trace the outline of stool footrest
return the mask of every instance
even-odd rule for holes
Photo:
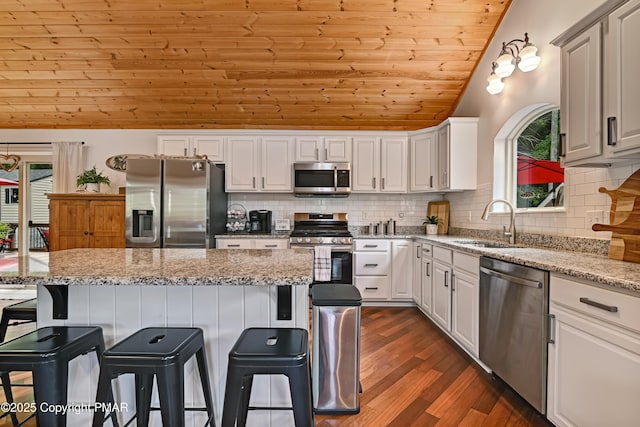
[[[270,407],[254,406],[250,406],[249,405],[248,410],[285,410],[290,411],[294,408],[290,407]]]

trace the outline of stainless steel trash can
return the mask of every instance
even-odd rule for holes
[[[357,414],[360,410],[360,333],[361,295],[355,286],[347,284],[316,284],[311,288],[312,312],[312,385],[315,412],[319,414]]]

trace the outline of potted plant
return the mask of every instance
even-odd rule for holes
[[[84,190],[90,192],[100,192],[100,184],[110,185],[110,178],[104,175],[96,170],[96,166],[94,164],[93,168],[84,171],[77,176],[76,182],[78,187],[84,186]]]
[[[426,225],[426,234],[431,235],[437,234],[438,230],[438,220],[439,222],[438,216],[432,215],[434,216],[428,216],[424,222],[423,221],[423,225]]]

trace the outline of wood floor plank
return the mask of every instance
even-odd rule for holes
[[[383,308],[363,307],[361,313],[361,381],[363,388],[360,413],[355,415],[316,415],[316,427],[427,427],[434,426],[493,427],[550,427],[549,422],[500,380],[487,373],[466,354],[459,349],[443,332],[415,308]],[[14,393],[17,400],[27,402],[33,399],[32,389],[28,387],[14,387]],[[14,373],[11,379],[17,383],[31,383],[30,374]],[[11,426],[10,420],[6,418],[0,420],[0,427]],[[35,419],[26,422],[25,427],[35,427]]]

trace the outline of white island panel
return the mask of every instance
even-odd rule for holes
[[[244,328],[255,326],[309,328],[308,285],[292,286],[292,321],[277,320],[277,286],[211,286],[105,285],[93,286],[75,285],[69,286],[69,310],[67,320],[52,320],[52,300],[48,291],[40,284],[38,290],[38,326],[59,325],[94,325],[103,327],[106,346],[109,347],[140,329],[149,326],[195,326],[203,328],[218,426],[221,419],[229,351]],[[73,361],[70,367],[69,402],[88,404],[94,401],[99,369],[93,353]],[[252,396],[252,406],[290,406],[288,383],[285,378],[260,376],[255,381]],[[248,426],[264,426],[267,419],[273,427],[294,425],[291,411],[250,411]],[[187,406],[204,406],[196,365],[191,361],[187,366],[185,378],[185,400]],[[122,423],[134,414],[135,390],[132,375],[125,375],[113,382],[117,399],[128,404],[129,412],[121,414]],[[202,426],[207,419],[204,412],[186,412],[187,426]],[[69,425],[90,425],[91,413],[69,414]],[[155,411],[151,415],[151,426],[161,426],[160,413]],[[156,391],[152,404],[157,405]]]

